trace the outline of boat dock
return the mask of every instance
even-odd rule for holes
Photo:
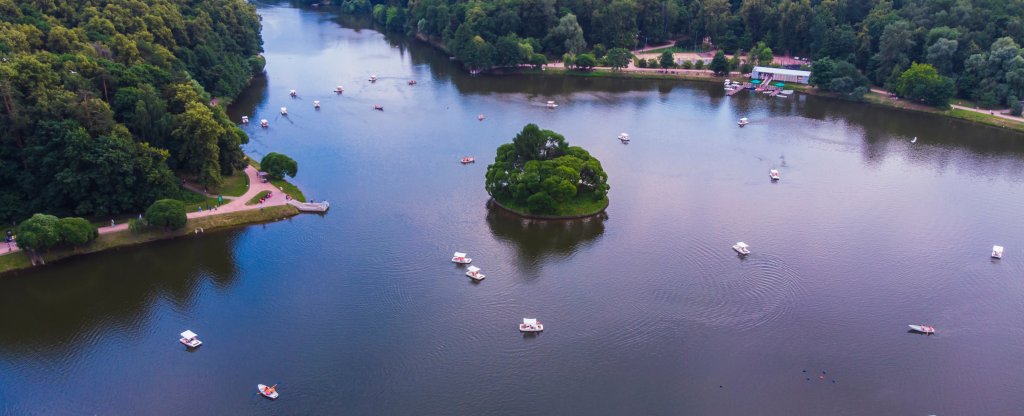
[[[754,84],[752,84],[748,82],[741,85],[741,86],[737,88],[733,88],[725,92],[727,96],[731,96],[743,90],[749,89]]]
[[[327,211],[330,206],[329,202],[324,201],[317,203],[312,203],[300,202],[294,199],[287,202],[302,212],[308,212],[323,213]]]

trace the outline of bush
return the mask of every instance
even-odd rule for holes
[[[647,68],[647,63],[646,59],[638,58],[635,61],[635,66],[639,68]]]
[[[693,64],[692,62],[687,60],[688,61],[683,61],[682,65],[680,66],[684,69],[691,69],[693,68]]]
[[[694,63],[694,69],[700,70],[704,68],[705,65],[703,60],[696,60]]]
[[[297,164],[294,160],[287,156],[279,153],[272,152],[264,156],[260,163],[261,170],[267,173],[271,178],[278,179],[283,179],[285,175],[293,178],[297,173]]]
[[[85,219],[74,217],[60,219],[57,224],[58,233],[62,242],[76,247],[87,243],[97,238],[99,234],[97,229]]]
[[[549,196],[546,192],[541,191],[530,196],[527,201],[529,209],[533,213],[537,213],[541,214],[546,213],[552,213],[554,206],[554,199]]]
[[[155,202],[147,209],[144,216],[147,223],[154,226],[161,226],[170,229],[178,229],[183,227],[187,221],[187,216],[184,204],[180,201],[168,199],[163,199]]]
[[[1021,116],[1023,108],[1020,100],[1013,96],[1008,99],[1010,99],[1010,114],[1014,116]]]
[[[129,230],[134,233],[143,233],[149,229],[149,224],[143,219],[131,219],[128,224]]]
[[[60,242],[60,235],[58,229],[59,219],[55,216],[37,213],[19,225],[16,243],[19,248],[26,250],[46,250],[56,245]]]

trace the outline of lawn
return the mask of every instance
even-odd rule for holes
[[[264,197],[269,194],[269,191],[261,191],[256,195],[248,201],[247,200],[246,205],[254,205],[258,204],[260,200]]]
[[[242,196],[248,189],[248,175],[242,170],[237,170],[232,176],[224,177],[222,185],[218,188],[209,190],[211,194],[229,196]]]

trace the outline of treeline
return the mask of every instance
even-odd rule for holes
[[[591,53],[602,59],[603,52],[614,48],[636,49],[639,45],[676,41],[678,46],[689,49],[717,49],[731,54],[749,50],[762,41],[778,55],[783,54],[830,59],[834,67],[844,61],[852,66],[839,65],[840,74],[853,67],[860,75],[841,80],[836,87],[863,80],[895,89],[901,76],[915,62],[931,66],[954,85],[952,93],[991,106],[1008,105],[1024,97],[1024,57],[1016,40],[1024,37],[1024,2],[1017,0],[587,0],[394,0],[333,0],[347,13],[370,13],[390,31],[426,36],[438,41],[470,68],[504,66],[518,56],[520,64],[540,61],[533,53],[560,60],[563,54]],[[512,41],[523,46],[513,55]],[[934,84],[945,85],[941,78]],[[842,92],[852,92],[858,85]]]
[[[221,178],[245,166],[241,147],[248,137],[229,120],[221,106],[210,106],[213,97],[232,99],[245,87],[253,74],[262,70],[260,23],[254,7],[242,0],[0,0],[0,219],[7,221],[22,219],[37,211],[60,215],[103,215],[140,211],[155,200],[180,193],[173,171],[211,187],[221,183]]]

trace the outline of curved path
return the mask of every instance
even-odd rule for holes
[[[263,207],[282,205],[286,204],[285,194],[271,183],[262,183],[255,168],[248,165],[245,169],[249,184],[247,191],[241,196],[232,198],[225,204],[213,210],[207,210],[187,213],[187,218],[191,219],[241,211],[259,209]],[[128,222],[111,226],[97,228],[100,235],[128,230]],[[245,205],[262,191],[270,191],[273,195],[262,205]],[[10,250],[0,249],[0,256],[20,251],[16,244],[10,244]]]

